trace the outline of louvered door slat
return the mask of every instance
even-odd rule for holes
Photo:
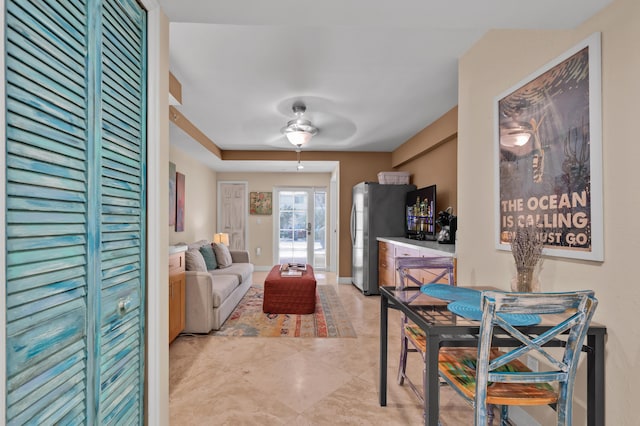
[[[77,72],[77,70],[69,67],[68,64],[61,63],[58,59],[47,55],[43,55],[36,45],[32,43],[27,37],[13,33],[10,40],[14,43],[7,45],[6,53],[7,57],[7,67],[12,70],[19,69],[23,66],[28,66],[28,71],[32,70],[49,79],[54,81],[63,86],[69,91],[78,95],[82,95],[84,83],[83,74]]]
[[[28,395],[40,386],[39,382],[31,379],[40,375],[40,366],[36,365],[24,369],[10,378],[7,383],[9,389],[17,389],[7,396],[7,401],[10,406],[19,401],[28,402]],[[76,365],[83,366],[82,359],[82,342],[76,342],[51,355],[49,359],[53,367],[46,372],[47,376],[41,379],[42,382],[47,382],[55,378],[58,371],[64,371],[69,369]],[[27,383],[29,384],[18,388],[18,383]]]
[[[30,1],[24,0],[7,2],[7,14],[12,17],[11,28],[17,35],[21,35],[26,38],[34,45],[38,48],[39,57],[45,57],[49,56],[57,62],[72,71],[74,69],[83,70],[85,65],[83,60],[86,50],[83,44],[74,42],[68,43],[70,40],[59,36],[65,32],[59,24],[51,23],[47,26],[43,25],[34,18],[31,13],[34,9]],[[82,26],[81,30],[84,38],[86,29]],[[86,2],[79,2],[85,5]]]
[[[45,301],[47,296],[52,299],[49,304],[52,306],[56,305],[75,296],[74,291],[82,288],[83,282],[82,277],[76,277],[78,278],[66,280],[53,285],[36,287],[32,290],[23,291],[18,294],[13,295],[7,298],[7,306],[16,308],[14,311],[16,318],[22,318],[31,314],[31,309],[24,306],[36,300],[41,300]]]
[[[131,112],[135,112],[140,107],[134,103],[126,98],[124,93],[121,93],[121,89],[116,82],[107,76],[103,80],[103,88],[104,102],[109,105],[114,106],[118,106],[122,109]]]
[[[38,79],[42,85],[40,90],[46,90],[64,98],[68,103],[73,105],[77,110],[81,110],[85,107],[82,103],[84,99],[83,94],[80,90],[82,88],[75,85],[71,79],[63,75],[56,69],[46,62],[41,60],[37,61],[33,60],[33,57],[21,57],[20,61],[9,55],[7,62],[8,69],[20,69],[28,64],[28,68],[21,69],[24,74],[38,74]],[[22,75],[15,76],[15,82],[29,83],[30,77]]]
[[[16,163],[21,162],[26,163],[19,168],[28,169],[26,162],[28,161],[36,168],[40,167],[45,168],[50,172],[54,171],[57,166],[60,170],[57,175],[80,180],[84,179],[83,163],[81,159],[71,157],[49,149],[44,149],[29,143],[31,141],[38,138],[37,136],[17,131],[12,133],[14,142],[8,151],[7,162],[7,166],[11,167]],[[64,147],[58,145],[60,148]],[[42,142],[47,143],[47,141]]]
[[[12,13],[21,17],[21,20],[33,28],[34,22],[38,27],[47,29],[47,38],[58,45],[72,48],[79,52],[84,51],[84,25],[80,22],[74,19],[66,19],[67,13],[63,14],[59,13],[60,8],[38,1],[23,1],[11,2],[7,8]]]
[[[75,159],[84,160],[84,154],[85,142],[82,138],[84,129],[76,129],[67,125],[52,127],[43,126],[37,121],[32,120],[25,115],[18,115],[20,114],[15,105],[12,105],[14,114],[12,126],[7,128],[7,138],[12,140],[16,143],[20,142],[28,144],[32,146],[48,150],[53,153],[66,156]],[[19,149],[19,147],[11,147],[11,149]]]

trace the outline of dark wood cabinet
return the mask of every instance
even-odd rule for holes
[[[394,255],[394,247],[392,244],[385,242],[378,242],[379,248],[378,271],[378,282],[379,286],[391,286],[395,285],[396,276]]]

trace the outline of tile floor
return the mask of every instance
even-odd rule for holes
[[[390,310],[389,327],[388,406],[380,407],[378,401],[379,329],[379,296],[364,296],[352,285],[336,284],[335,274],[316,273],[318,284],[335,286],[356,330],[357,338],[284,338],[180,336],[170,346],[170,424],[178,425],[422,425],[422,407],[407,385],[399,386],[395,381],[397,370],[399,343],[399,313]],[[468,425],[473,423],[471,407],[444,385],[440,393],[441,425]],[[420,383],[421,365],[417,356],[409,361],[408,370],[415,383]],[[255,272],[254,282],[263,281],[267,272]]]

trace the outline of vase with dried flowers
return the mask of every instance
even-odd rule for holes
[[[536,227],[532,225],[529,225],[516,230],[511,239],[511,249],[515,262],[517,274],[514,282],[512,282],[512,291],[525,292],[539,291],[537,280],[534,279],[534,274],[536,267],[542,256],[543,243],[538,237]]]

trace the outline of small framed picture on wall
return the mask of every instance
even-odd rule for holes
[[[272,215],[272,192],[250,192],[250,215]]]

